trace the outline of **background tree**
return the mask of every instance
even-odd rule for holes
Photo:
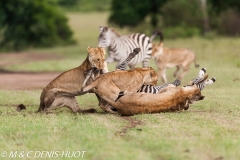
[[[116,25],[122,27],[127,27],[131,28],[135,32],[141,32],[145,33],[149,35],[153,30],[157,29],[161,29],[164,33],[166,38],[184,37],[188,37],[196,35],[210,35],[208,33],[213,36],[215,33],[223,35],[240,35],[240,27],[236,27],[240,24],[240,0],[231,0],[227,1],[217,0],[151,0],[144,0],[140,1],[134,0],[124,0],[120,1],[116,0],[112,0],[112,4],[111,13],[109,19],[109,23],[112,25]],[[213,35],[210,31],[212,31]]]
[[[209,9],[208,10],[209,12],[209,16],[211,20],[211,28],[214,28],[216,33],[222,35],[239,36],[240,34],[240,1],[238,0],[230,0],[226,1],[218,0],[208,0]]]
[[[109,22],[113,24],[115,24],[121,27],[125,27],[127,26],[134,27],[136,26],[144,20],[147,16],[151,16],[151,24],[152,26],[156,26],[158,22],[157,21],[157,15],[159,12],[159,8],[167,1],[165,0],[140,0],[142,1],[136,0],[120,0],[122,1],[116,0],[112,0],[111,10],[111,14],[109,18]]]
[[[67,23],[67,18],[57,9],[56,3],[52,3],[51,1],[47,0],[0,0],[0,12],[1,16],[0,21],[0,34],[3,36],[0,39],[0,44],[1,48],[5,48],[18,50],[23,49],[30,46],[37,47],[42,47],[73,43],[72,32],[69,27]]]

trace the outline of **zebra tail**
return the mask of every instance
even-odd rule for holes
[[[150,38],[151,43],[152,42],[154,38],[158,35],[160,38],[160,42],[163,42],[164,41],[164,37],[162,32],[157,30],[155,30],[152,34]]]

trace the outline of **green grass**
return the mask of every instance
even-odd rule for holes
[[[48,115],[35,113],[38,108],[41,90],[21,91],[12,91],[0,90],[0,156],[3,151],[26,151],[58,151],[62,153],[64,151],[87,151],[81,159],[102,160],[135,159],[142,160],[216,160],[224,159],[229,160],[236,160],[240,159],[240,117],[240,100],[239,96],[240,80],[240,38],[227,38],[221,37],[213,39],[207,39],[196,37],[188,39],[165,40],[165,47],[184,47],[189,48],[195,51],[197,56],[197,61],[201,67],[206,67],[210,77],[216,77],[216,83],[202,91],[205,99],[190,106],[189,110],[181,112],[137,115],[132,117],[142,122],[142,124],[130,129],[123,135],[117,134],[124,126],[128,126],[129,122],[116,115],[105,114],[98,106],[97,100],[94,94],[87,94],[77,98],[79,103],[82,108],[95,108],[98,112],[94,114],[73,114],[69,109],[65,108],[59,109]],[[85,59],[87,46],[97,46],[98,26],[106,24],[107,14],[93,13],[83,14],[69,13],[70,23],[75,33],[75,38],[79,42],[76,46],[60,47],[48,49],[32,49],[25,52],[42,53],[48,53],[64,56],[59,60],[54,60],[35,62],[31,62],[13,66],[9,66],[8,69],[19,70],[46,71],[63,71],[78,66]],[[182,86],[197,75],[199,69],[195,69],[192,65],[190,70],[182,81]],[[28,109],[21,112],[16,112],[16,106],[21,103],[25,104]],[[25,159],[72,159],[59,156],[56,158],[27,158],[25,154]],[[172,77],[173,69],[167,70],[169,82],[175,79]],[[110,64],[110,70],[114,70],[114,64]],[[152,60],[150,65],[156,69],[155,65]],[[126,33],[126,30],[120,30],[120,33]],[[6,160],[11,158],[0,158]],[[19,157],[13,159],[24,159]]]

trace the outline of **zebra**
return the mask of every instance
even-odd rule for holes
[[[198,83],[197,86],[201,92],[205,87],[205,86],[213,84],[216,80],[216,78],[213,78],[205,80],[203,83]]]
[[[202,79],[204,75],[206,72],[206,68],[203,68],[199,71],[198,76],[198,77],[193,79],[191,82],[196,84],[200,79],[201,81],[201,77]]]
[[[143,85],[137,92],[142,92],[156,94],[162,89],[170,85],[169,83],[165,83],[165,84],[158,86],[147,85]],[[176,79],[175,81],[171,83],[172,85],[179,86],[181,82],[179,79]]]
[[[144,85],[136,92],[142,92],[155,94],[159,92],[162,89],[168,86],[169,84],[167,83],[165,84],[164,84],[160,86]],[[125,61],[124,61],[118,66],[117,70],[126,70],[127,65],[129,61],[133,59],[138,53],[140,50],[140,48],[135,48],[132,53],[130,53],[128,57],[127,57]],[[181,81],[177,79],[172,83],[172,84],[176,86],[180,85]],[[119,93],[122,94],[124,93]]]
[[[100,26],[100,34],[98,38],[98,45],[99,47],[108,48],[109,55],[107,59],[106,60],[107,63],[117,62],[116,68],[127,58],[128,54],[129,53],[135,48],[140,48],[140,53],[132,60],[128,63],[128,65],[132,70],[135,66],[135,65],[141,62],[143,67],[147,67],[148,65],[149,60],[151,56],[152,50],[152,43],[150,42],[150,38],[144,34],[139,33],[121,36],[112,28]]]
[[[196,84],[200,91],[202,91],[205,87],[205,86],[213,84],[216,80],[216,78],[212,78],[210,79],[204,80],[205,77],[203,77],[207,70],[205,69],[207,68],[203,68],[199,71],[198,76],[198,77],[193,79],[190,84],[186,85],[189,86]],[[186,87],[185,85],[184,87]],[[202,81],[204,82],[201,82]]]

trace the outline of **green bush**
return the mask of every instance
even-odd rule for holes
[[[0,0],[0,12],[1,16],[0,21],[0,34],[2,34],[2,38],[0,40],[0,48],[19,50],[29,47],[48,47],[56,45],[60,45],[73,43],[72,34],[73,34],[69,27],[67,23],[67,19],[58,9],[55,3],[50,3],[49,0]]]
[[[51,1],[55,1],[63,10],[70,11],[91,12],[96,12],[96,11],[100,12],[105,11],[109,11],[110,9],[110,5],[112,0],[100,0],[102,1],[96,0],[53,0]]]
[[[196,27],[182,26],[177,26],[175,27],[171,27],[163,28],[163,30],[162,30],[166,38],[177,38],[182,37],[184,38],[196,36],[200,36],[201,34],[201,29]]]

